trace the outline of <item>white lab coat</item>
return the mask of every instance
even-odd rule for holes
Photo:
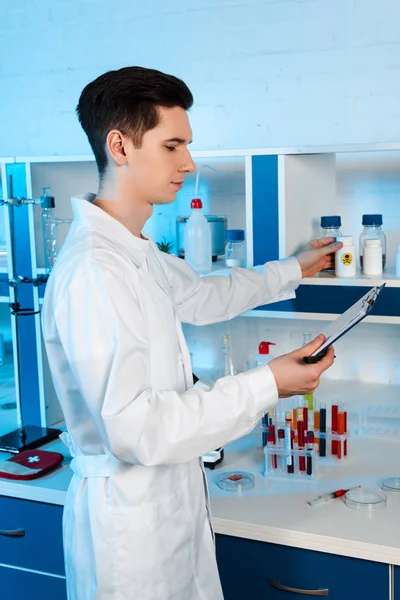
[[[153,242],[132,236],[126,228],[89,201],[76,198],[72,200],[75,219],[47,285],[42,314],[43,333],[54,384],[64,414],[74,458],[71,464],[74,473],[65,504],[63,530],[69,600],[222,600],[222,595],[216,563],[206,481],[200,456],[249,432],[277,398],[276,384],[268,366],[218,380],[210,391],[193,387],[190,359],[180,322],[200,325],[226,320],[260,304],[292,297],[302,275],[296,259],[270,263],[260,270],[235,269],[230,277],[216,276],[200,279],[182,259],[160,253]]]

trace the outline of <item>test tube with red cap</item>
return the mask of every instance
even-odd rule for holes
[[[275,426],[271,425],[268,432],[267,436],[268,442],[269,447],[273,447],[276,446],[276,441]],[[277,455],[272,453],[271,458],[271,465],[273,469],[277,469],[278,467]]]
[[[284,429],[280,428],[279,430],[278,428],[278,449],[283,450],[285,446],[285,433]],[[282,472],[286,467],[286,462],[285,457],[284,455],[280,455],[279,460],[279,468]]]

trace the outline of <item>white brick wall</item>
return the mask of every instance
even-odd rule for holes
[[[363,142],[400,141],[400,3],[395,0],[221,0],[39,0],[0,0],[0,155],[83,154],[89,150],[74,113],[79,94],[85,84],[103,71],[131,64],[155,67],[180,76],[189,84],[195,96],[195,105],[191,115],[195,139],[194,148],[250,147]]]

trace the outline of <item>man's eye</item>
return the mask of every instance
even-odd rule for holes
[[[165,147],[169,150],[168,151],[172,152],[172,151],[176,150],[176,146],[167,146]]]

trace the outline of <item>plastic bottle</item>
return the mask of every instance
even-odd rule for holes
[[[367,275],[378,275],[382,274],[383,266],[382,250],[381,241],[378,239],[366,239],[364,242],[363,269],[363,273]]]
[[[40,205],[42,209],[41,217],[42,223],[42,232],[44,248],[44,257],[46,274],[49,274],[55,263],[57,256],[57,219],[55,213],[55,197],[47,195],[47,191],[51,188],[43,188],[43,194],[40,198]]]
[[[336,238],[342,236],[340,229],[341,223],[341,216],[322,216],[320,225],[321,225],[321,238],[331,237]],[[333,272],[335,268],[328,268],[322,270],[325,272]]]
[[[244,230],[226,230],[226,239],[227,243],[225,249],[226,262],[226,266],[231,268],[236,267],[244,267],[246,258],[245,253],[245,246],[244,242],[245,238]]]
[[[256,367],[265,365],[272,360],[274,356],[270,354],[270,346],[275,345],[275,343],[263,341],[259,344],[258,353],[254,359],[255,365]]]
[[[359,248],[361,269],[364,270],[363,265],[364,243],[366,239],[378,239],[381,241],[382,251],[382,271],[385,267],[386,263],[386,237],[382,229],[383,220],[382,219],[382,214],[365,214],[362,218],[362,224],[364,227],[359,239]]]
[[[194,198],[191,203],[192,213],[186,224],[184,232],[184,242],[185,260],[200,274],[205,274],[211,272],[212,262],[212,245],[211,232],[209,224],[202,212],[202,201],[198,198]]]
[[[396,276],[399,277],[400,277],[400,246],[399,244],[398,249],[396,255]]]
[[[352,236],[342,236],[337,238],[337,242],[342,242],[343,246],[335,255],[335,272],[336,276],[341,277],[354,277],[356,274],[356,267],[355,248]]]

